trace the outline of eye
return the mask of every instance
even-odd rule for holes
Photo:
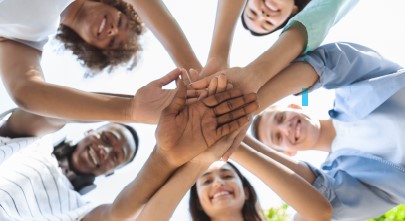
[[[103,142],[109,145],[111,144],[111,140],[108,135],[107,135],[104,133],[103,132],[101,137]]]
[[[257,13],[252,9],[249,10],[251,14],[255,17],[257,16]]]
[[[230,174],[226,174],[228,175],[225,175],[221,178],[226,179],[230,179],[234,178],[234,176]]]
[[[212,183],[212,179],[207,179],[203,181],[202,184],[203,185],[210,185],[208,184]]]
[[[278,145],[281,141],[281,134],[280,133],[276,133],[276,141]]]
[[[273,22],[272,24],[271,22],[266,20],[266,22],[265,20],[266,24],[273,26]]]
[[[280,113],[279,115],[278,113],[277,119],[277,123],[281,124],[284,120],[285,118],[285,114],[284,113]]]

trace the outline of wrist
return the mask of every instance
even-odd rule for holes
[[[174,170],[183,165],[176,162],[175,157],[171,157],[170,154],[162,150],[162,147],[161,149],[157,143],[153,151],[152,152],[150,157],[154,159],[155,162],[157,162],[159,167],[164,168],[171,170]]]

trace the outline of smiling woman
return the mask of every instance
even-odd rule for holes
[[[127,3],[121,0],[100,0],[98,1],[82,1],[81,5],[73,4],[66,9],[66,16],[60,25],[56,38],[63,42],[66,49],[70,50],[88,67],[92,69],[101,70],[109,66],[116,66],[133,58],[136,63],[136,53],[140,48],[138,41],[138,36],[142,33],[143,29],[141,20],[132,7]]]

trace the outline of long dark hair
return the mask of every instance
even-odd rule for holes
[[[264,36],[272,33],[284,27],[288,22],[294,15],[290,15],[286,20],[285,22],[280,25],[275,29],[269,32],[265,33],[258,33],[252,30],[250,30],[246,24],[246,22],[243,15],[246,8],[247,1],[241,15],[241,20],[243,27],[247,30],[254,36]],[[302,11],[305,7],[311,0],[294,0],[294,4],[296,5],[298,9],[297,14]],[[246,0],[248,1],[250,0]]]
[[[242,209],[242,215],[244,220],[249,221],[260,221],[262,220],[257,209],[257,195],[253,187],[250,183],[241,173],[236,166],[229,162],[226,163],[231,166],[234,170],[242,182],[243,187],[248,193],[248,197],[245,202]],[[209,221],[211,220],[207,214],[203,210],[198,197],[196,183],[190,188],[189,206],[189,210],[193,221]]]

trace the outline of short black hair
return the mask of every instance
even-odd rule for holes
[[[120,123],[117,124],[124,126],[127,130],[128,129],[131,134],[132,135],[135,142],[135,149],[134,153],[129,160],[129,161],[126,162],[123,166],[128,164],[133,161],[136,155],[137,155],[139,144],[139,139],[138,135],[136,131],[133,127],[126,124]]]
[[[256,116],[253,120],[251,127],[251,133],[252,135],[255,139],[260,140],[259,137],[258,132],[258,128],[260,121],[262,117],[262,115],[260,114]]]

